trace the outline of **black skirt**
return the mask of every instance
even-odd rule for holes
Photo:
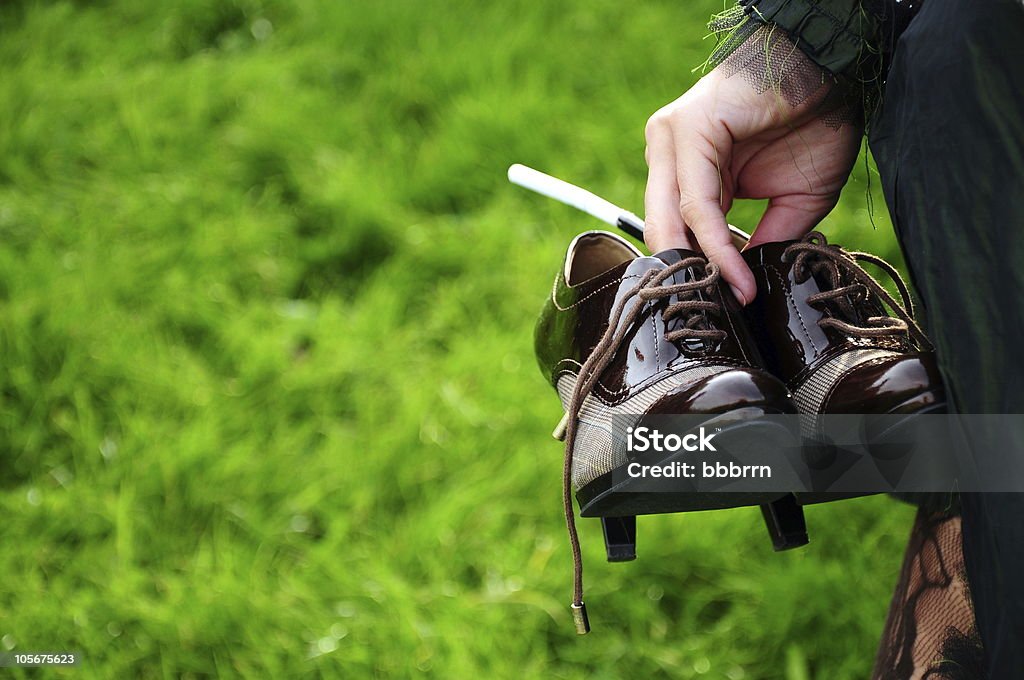
[[[960,413],[1024,413],[1024,5],[1018,0],[927,0],[896,44],[882,105],[871,122],[869,137],[903,253],[922,303],[925,328],[937,348],[948,390]],[[964,541],[964,559],[991,678],[1024,678],[1024,494],[964,494],[961,500]]]

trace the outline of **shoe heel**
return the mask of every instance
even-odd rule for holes
[[[608,562],[622,562],[636,560],[636,516],[627,516],[625,517],[601,517],[602,526]]]
[[[764,504],[760,506],[765,523],[775,551],[783,551],[803,546],[809,543],[803,509],[796,501],[792,493],[787,495],[769,504]]]

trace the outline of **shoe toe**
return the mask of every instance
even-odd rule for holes
[[[665,394],[652,405],[647,413],[668,415],[698,413],[717,414],[737,409],[754,407],[763,409],[765,413],[796,413],[787,389],[780,381],[763,371],[752,369],[732,369],[690,384],[681,386]]]
[[[945,404],[945,395],[941,378],[934,354],[928,352],[901,355],[891,359],[860,366],[852,370],[837,382],[826,399],[820,412],[836,414],[862,413],[866,414],[913,413],[923,410],[936,410]]]

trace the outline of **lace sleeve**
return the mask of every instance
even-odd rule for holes
[[[741,74],[748,83],[762,92],[772,88],[795,107],[813,99],[827,122],[836,126],[846,122],[862,123],[869,118],[883,92],[885,76],[895,41],[917,11],[922,0],[739,0],[737,5],[712,18],[708,28],[718,37],[718,43],[706,65],[710,67],[721,67],[729,75]]]

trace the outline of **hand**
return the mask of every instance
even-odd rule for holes
[[[698,249],[718,265],[741,305],[751,301],[757,293],[753,275],[731,241],[725,216],[735,198],[768,198],[769,203],[753,234],[750,245],[799,238],[809,231],[834,207],[857,156],[862,130],[848,123],[835,130],[821,122],[818,105],[826,95],[826,87],[795,108],[773,90],[760,94],[741,77],[725,77],[716,68],[678,99],[659,110],[649,120],[645,129],[649,174],[645,200],[645,239],[652,252],[674,247]]]

